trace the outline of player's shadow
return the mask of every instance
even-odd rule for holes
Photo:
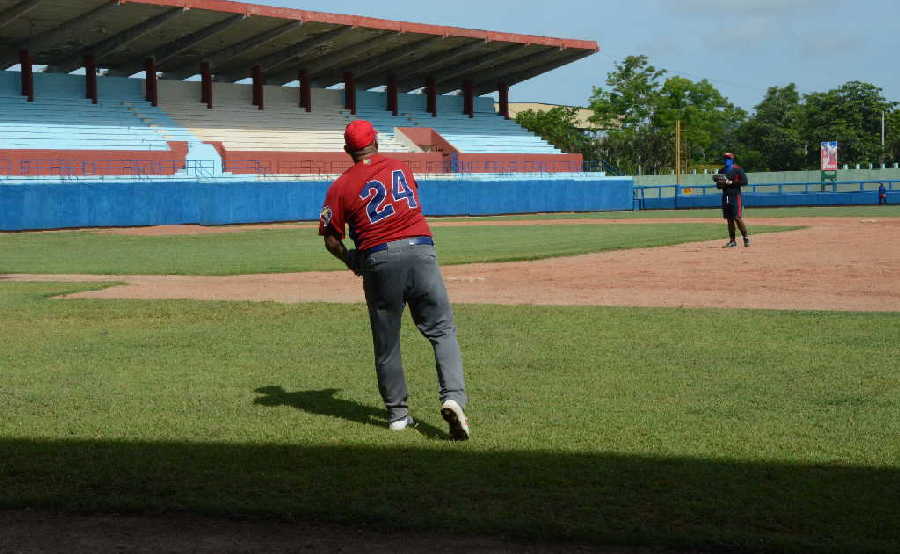
[[[293,392],[286,392],[282,386],[265,386],[257,389],[253,392],[264,395],[254,400],[254,404],[270,407],[286,406],[314,414],[341,418],[353,422],[386,428],[385,410],[363,405],[354,401],[341,399],[334,397],[341,389],[329,389]],[[414,429],[426,437],[434,439],[449,438],[448,434],[433,426],[422,422],[418,421]]]

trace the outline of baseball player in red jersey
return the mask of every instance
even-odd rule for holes
[[[463,410],[467,402],[461,357],[450,303],[437,261],[431,232],[423,214],[416,181],[411,171],[402,163],[378,154],[377,133],[369,121],[358,120],[349,124],[345,131],[345,151],[354,159],[354,165],[332,184],[327,193],[320,217],[319,235],[324,236],[325,248],[357,275],[362,276],[374,345],[375,366],[380,393],[387,409],[390,430],[400,431],[416,424],[409,414],[407,388],[400,350],[400,329],[403,310],[408,305],[417,328],[433,345],[440,388],[441,414],[448,423],[452,440],[469,439],[469,426]],[[356,248],[349,250],[343,245],[346,225]]]

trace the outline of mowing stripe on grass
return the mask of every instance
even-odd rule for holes
[[[314,229],[249,231],[239,233],[145,237],[80,232],[0,235],[0,273],[88,274],[115,275],[228,275],[338,270],[343,266],[325,251]],[[478,262],[529,260],[618,249],[661,246],[721,238],[725,228],[720,224],[649,224],[645,225],[610,226],[582,225],[506,227],[435,227],[434,232],[442,265]],[[754,227],[754,233],[782,231],[797,227]]]
[[[825,313],[662,309],[457,306],[456,311],[471,397],[472,442],[451,444],[439,414],[431,348],[405,320],[403,351],[409,378],[412,414],[422,423],[418,431],[390,433],[377,395],[365,306],[173,301],[55,301],[48,298],[98,285],[0,282],[0,407],[0,507],[90,511],[181,511],[314,519],[560,540],[789,552],[896,552],[900,543],[900,441],[900,380],[895,367],[900,354],[900,314]]]

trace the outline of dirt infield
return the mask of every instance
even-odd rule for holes
[[[443,268],[453,303],[673,307],[721,307],[799,310],[900,311],[900,219],[816,218],[753,219],[751,225],[803,225],[805,229],[781,233],[756,235],[751,248],[721,249],[723,241],[710,241],[655,248],[625,250],[529,262],[468,264]],[[364,301],[359,280],[348,272],[313,272],[305,273],[245,275],[227,277],[4,275],[0,279],[23,281],[117,281],[125,284],[100,291],[75,294],[70,298],[185,299],[355,303]],[[633,220],[574,219],[481,222],[477,225],[519,225],[628,224],[716,222],[720,220],[694,219]],[[103,231],[145,235],[223,232],[235,232],[263,228],[291,228],[295,225],[206,228],[191,226]],[[472,225],[466,221],[443,221],[434,225]]]

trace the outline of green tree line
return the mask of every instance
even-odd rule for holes
[[[773,171],[819,169],[820,142],[839,141],[841,164],[877,164],[900,160],[900,110],[897,103],[887,100],[878,86],[860,81],[850,81],[831,91],[800,94],[794,84],[770,87],[762,100],[750,113],[734,105],[707,80],[694,81],[678,76],[667,77],[667,71],[651,65],[646,56],[630,56],[615,64],[603,86],[595,87],[587,105],[593,113],[591,119],[601,131],[586,131],[576,126],[577,108],[561,107],[544,112],[526,111],[517,115],[517,122],[563,151],[583,154],[586,160],[604,161],[629,174],[663,173],[675,167],[675,120],[682,121],[682,163],[685,168],[719,167],[722,152],[735,151],[742,166],[751,171]],[[881,134],[883,113],[887,131],[883,148]]]

